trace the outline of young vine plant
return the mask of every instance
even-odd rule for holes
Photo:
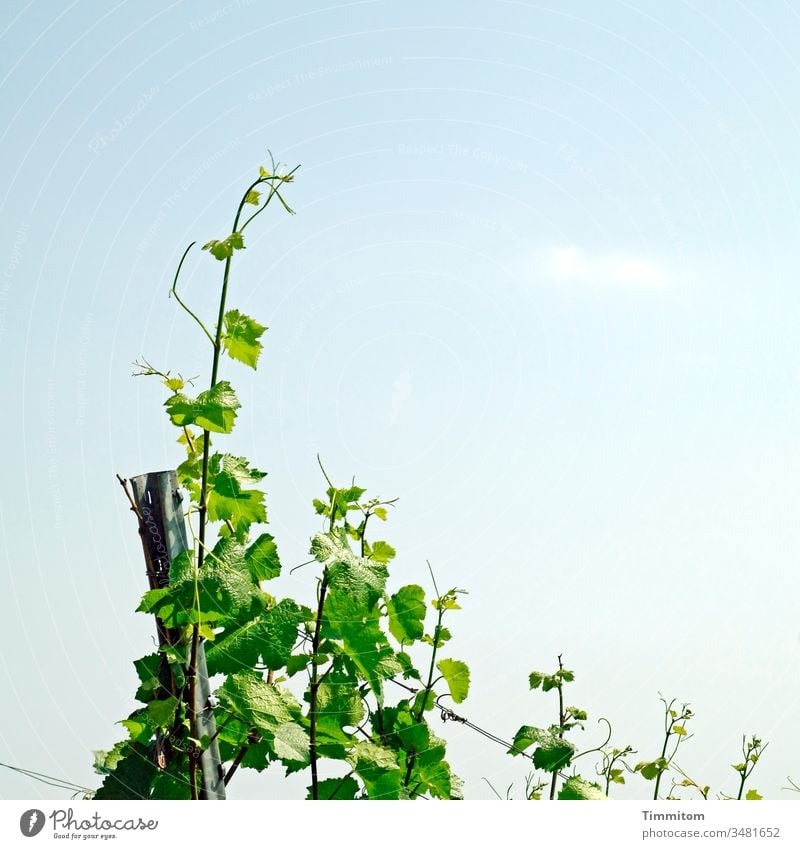
[[[371,498],[357,485],[336,486],[319,463],[326,482],[325,497],[312,501],[319,529],[311,539],[310,552],[319,569],[315,597],[306,604],[291,598],[276,599],[266,588],[283,570],[274,538],[264,530],[267,514],[262,472],[246,458],[217,449],[217,442],[233,431],[241,407],[234,388],[222,371],[228,361],[257,370],[266,326],[228,304],[232,268],[251,224],[275,201],[292,214],[283,194],[298,169],[285,171],[273,161],[242,192],[229,234],[202,246],[222,266],[217,320],[210,325],[190,308],[177,288],[193,243],[183,251],[170,292],[209,342],[210,372],[208,387],[192,398],[181,375],[137,361],[138,375],[158,377],[170,395],[163,404],[186,456],[177,469],[179,483],[189,496],[185,517],[193,544],[171,562],[168,586],[148,590],[137,609],[160,620],[160,632],[176,636],[136,662],[138,707],[121,723],[128,736],[109,751],[96,753],[95,769],[104,777],[95,799],[202,799],[198,763],[213,740],[201,735],[195,703],[199,649],[202,644],[209,676],[221,681],[214,694],[215,734],[227,785],[241,767],[261,771],[277,763],[288,773],[308,772],[308,799],[371,799],[460,798],[462,784],[447,762],[445,742],[436,736],[427,720],[437,697],[447,692],[457,704],[468,696],[470,671],[462,661],[444,656],[450,632],[445,622],[459,606],[460,588],[438,590],[427,601],[422,587],[411,583],[391,593],[387,586],[394,547],[371,535],[378,523],[385,523],[396,499]]]

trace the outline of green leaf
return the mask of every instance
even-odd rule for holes
[[[437,663],[437,667],[444,677],[449,689],[453,701],[458,704],[464,701],[467,697],[470,683],[469,670],[466,664],[461,661],[450,659],[442,659]]]
[[[395,656],[402,669],[402,674],[405,679],[412,678],[421,681],[421,674],[414,666],[411,657],[406,652],[400,651]]]
[[[533,745],[538,744],[533,756],[534,765],[549,772],[553,772],[568,766],[575,751],[574,745],[562,737],[547,730],[530,726],[522,726],[515,736],[512,749],[508,753],[515,755]]]
[[[338,737],[337,733],[346,727],[357,727],[362,721],[365,714],[365,707],[358,688],[358,681],[355,675],[348,672],[339,660],[318,686],[317,699],[318,722],[321,729]]]
[[[252,205],[257,206],[259,205],[260,193],[254,190],[250,190],[245,197],[245,202]]]
[[[529,678],[529,687],[531,690],[538,689],[542,684],[544,680],[545,676],[542,672],[534,672],[530,673]]]
[[[188,800],[190,796],[190,791],[185,774],[178,764],[159,771],[153,780],[151,791],[151,798],[161,800]]]
[[[435,693],[431,690],[423,689],[414,697],[413,708],[416,713],[432,710],[435,706]]]
[[[195,400],[181,393],[176,393],[166,400],[165,406],[173,424],[179,427],[195,425],[205,430],[220,433],[230,433],[233,428],[237,409],[241,406],[228,381],[219,381],[210,389],[199,394]]]
[[[685,736],[687,733],[684,727],[680,725],[673,725],[671,730],[673,734],[680,736]]]
[[[214,454],[209,462],[209,488],[207,498],[208,516],[211,521],[230,521],[237,534],[244,535],[252,524],[266,522],[266,510],[264,506],[264,493],[256,489],[243,489],[244,486],[258,483],[266,474],[250,467],[246,459],[227,454]]]
[[[368,558],[373,561],[383,564],[388,564],[396,555],[396,550],[390,545],[384,541],[376,541],[368,546]]]
[[[638,763],[634,768],[634,772],[638,772],[647,780],[654,780],[657,776],[668,768],[668,762],[663,758],[658,758],[657,760],[650,762],[643,761]]]
[[[385,507],[375,507],[372,512],[376,516],[383,521],[387,521],[387,511]]]
[[[571,706],[566,709],[566,713],[570,714],[575,720],[579,721],[583,721],[587,720],[587,713],[585,710],[572,706]]]
[[[115,800],[146,799],[150,797],[152,783],[158,771],[153,754],[149,747],[141,743],[126,744],[124,757],[118,759],[114,768],[106,777],[102,785],[94,795],[94,800]]]
[[[402,772],[398,764],[396,754],[391,750],[368,741],[360,741],[351,750],[348,755],[348,759],[353,766],[355,772],[363,780],[369,799],[398,799],[400,794],[400,787]]]
[[[603,800],[607,799],[599,785],[587,781],[579,776],[572,776],[566,780],[558,795],[558,800]]]
[[[456,599],[456,590],[451,590],[440,598],[436,598],[432,599],[431,604],[434,609],[451,610],[460,610],[461,608]]]
[[[247,550],[245,556],[246,563],[255,582],[272,580],[281,574],[281,565],[278,557],[276,545],[272,536],[266,532],[257,538]]]
[[[252,620],[233,630],[218,637],[214,644],[206,647],[206,657],[210,674],[239,672],[254,666],[260,656],[268,669],[277,670],[285,666],[290,659],[293,646],[297,639],[298,627],[314,615],[308,608],[298,606],[292,599],[285,599]]]
[[[330,588],[348,593],[355,605],[364,611],[371,611],[374,605],[383,594],[388,573],[385,566],[356,555],[342,544],[339,540],[328,534],[318,533],[312,538],[311,553],[317,560],[327,565]]]
[[[286,667],[286,673],[288,677],[292,677],[299,672],[306,670],[312,659],[312,654],[301,654],[299,655],[293,655],[287,660]]]
[[[207,556],[200,574],[199,589],[200,606],[203,611],[217,611],[222,615],[218,618],[252,618],[263,606],[263,595],[259,589],[252,581],[245,559],[244,547],[235,538],[221,537]]]
[[[274,733],[274,741],[273,745],[275,754],[285,765],[289,766],[291,772],[303,768],[310,763],[310,741],[307,733],[297,722],[287,722],[278,726]]]
[[[223,240],[211,240],[204,245],[202,250],[208,250],[216,259],[221,261],[230,258],[235,250],[240,250],[244,248],[243,238],[242,234],[238,232],[234,232]]]
[[[166,727],[171,726],[175,718],[175,713],[178,705],[178,701],[174,696],[170,696],[162,700],[157,700],[150,702],[147,706],[147,715],[156,727]]]
[[[255,369],[263,346],[259,340],[267,328],[248,316],[234,309],[224,313],[224,325],[223,346],[231,358]]]
[[[331,589],[326,600],[324,629],[327,637],[342,639],[343,649],[359,671],[364,680],[368,682],[380,705],[383,699],[383,680],[402,673],[402,668],[380,626],[376,608],[367,608],[364,604],[363,585],[355,583],[356,590],[350,591],[348,581],[343,586],[337,585],[331,579]]]
[[[300,707],[293,695],[283,688],[266,682],[263,678],[251,672],[243,672],[228,676],[216,693],[222,707],[239,718],[248,726],[273,734],[282,724],[300,719]]]
[[[209,625],[223,622],[227,619],[251,619],[263,605],[263,595],[251,578],[245,562],[243,546],[233,538],[223,536],[208,554],[195,582],[194,575],[187,575],[182,579],[166,588],[148,591],[144,596],[137,610],[158,616],[167,628],[177,628],[192,624]]]
[[[166,692],[162,687],[159,675],[161,664],[161,655],[153,653],[133,662],[140,681],[140,685],[134,698],[146,704],[155,698],[161,691],[166,696]]]
[[[620,768],[612,768],[609,774],[610,780],[614,783],[621,784],[625,784],[624,771]]]
[[[751,789],[746,792],[745,799],[748,800],[762,800],[763,796],[755,789]]]
[[[356,779],[352,776],[346,776],[342,778],[332,778],[323,780],[318,783],[318,798],[321,800],[351,800],[355,799],[360,787]],[[312,787],[308,787],[308,792],[307,799],[312,799]]]
[[[433,764],[422,764],[417,771],[417,776],[423,783],[433,797],[443,799],[450,799],[452,794],[452,773],[448,763],[444,760]]]
[[[170,564],[169,573],[169,578],[170,584],[177,584],[189,578],[193,579],[195,568],[194,556],[192,551],[188,550],[179,553]]]
[[[394,722],[394,729],[404,748],[408,751],[422,752],[429,748],[430,740],[430,733],[427,723],[423,720],[417,721],[410,708],[406,706],[397,710]]]
[[[353,485],[351,487],[339,490],[336,490],[338,500],[341,500],[342,504],[347,506],[356,504],[366,491],[364,488]],[[328,494],[329,498],[333,493],[329,488]]]
[[[533,762],[535,766],[548,772],[556,772],[568,766],[575,752],[575,746],[564,738],[548,732],[543,732],[537,741],[538,745],[533,754]]]
[[[424,631],[424,621],[426,613],[426,607],[424,597],[424,591],[419,585],[406,585],[391,596],[387,603],[387,607],[390,633],[402,644],[407,644],[422,638]]]
[[[142,710],[136,711],[126,719],[122,720],[118,723],[127,729],[131,741],[140,741],[146,743],[150,740],[155,730],[150,721],[146,708]]]
[[[119,763],[126,755],[129,745],[127,741],[120,741],[110,751],[94,750],[94,770],[99,774],[106,775],[113,771]]]
[[[435,633],[436,639],[432,636],[427,634],[422,637],[422,641],[428,645],[440,647],[445,643],[449,641],[452,637],[450,630],[445,626],[439,626],[437,631],[435,628]]]

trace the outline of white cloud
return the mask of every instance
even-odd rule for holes
[[[612,285],[646,287],[660,286],[666,284],[666,275],[654,264],[642,258],[617,254],[601,254],[589,255],[573,245],[551,249],[545,254],[542,271],[548,276],[559,281],[573,281],[589,285]]]

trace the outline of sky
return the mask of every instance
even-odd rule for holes
[[[789,2],[516,1],[362,2],[9,2],[0,10],[0,381],[4,467],[0,489],[0,573],[2,577],[0,761],[97,787],[90,754],[121,739],[136,687],[132,661],[153,649],[153,622],[134,611],[147,584],[135,525],[115,477],[174,467],[181,458],[157,382],[131,378],[135,358],[187,375],[208,375],[204,337],[166,294],[185,245],[226,235],[240,193],[270,156],[300,170],[286,194],[297,215],[271,210],[255,222],[232,277],[230,303],[269,326],[259,370],[224,364],[244,406],[229,445],[267,471],[270,528],[287,567],[306,561],[309,537],[320,528],[310,502],[324,490],[316,453],[334,478],[398,500],[385,534],[398,551],[391,581],[429,586],[428,559],[441,585],[469,590],[451,623],[453,655],[468,661],[473,684],[462,714],[508,739],[520,725],[553,722],[553,700],[528,690],[529,671],[554,668],[559,652],[577,675],[569,699],[590,713],[582,746],[602,742],[600,716],[612,719],[615,741],[652,760],[660,751],[660,695],[690,703],[697,716],[678,763],[714,791],[733,792],[743,733],[770,741],[752,782],[766,798],[791,799],[786,776],[799,780],[800,628],[797,617],[800,342],[798,115],[800,13]],[[472,732],[432,719],[470,799],[524,791],[525,764]],[[198,251],[188,262],[183,290],[197,312],[212,317],[218,284],[217,263]],[[308,783],[275,767],[230,784],[234,798],[292,798]],[[64,793],[0,768],[0,798],[65,798]],[[281,577],[276,590],[306,600],[314,596],[312,567]],[[633,778],[617,795],[642,799],[652,787]]]

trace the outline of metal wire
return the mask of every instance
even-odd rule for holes
[[[508,750],[527,758],[533,760],[532,755],[519,748],[489,731],[473,723],[466,718],[461,716],[448,707],[440,704],[440,699],[448,696],[451,694],[445,694],[436,698],[434,704],[440,711],[440,715],[443,722],[452,721],[462,724],[480,734],[491,741],[503,746]]]
[[[94,793],[94,790],[86,788],[68,781],[34,771],[0,762],[0,767],[2,767],[21,774],[32,779],[51,786],[70,791],[74,793]]]

